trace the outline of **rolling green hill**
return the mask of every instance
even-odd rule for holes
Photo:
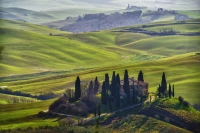
[[[113,71],[120,74],[121,79],[123,79],[124,70],[127,69],[129,73],[129,77],[133,77],[137,78],[139,70],[142,70],[144,74],[144,80],[149,83],[149,92],[156,92],[161,80],[162,73],[165,71],[167,82],[175,85],[175,98],[181,96],[192,105],[200,102],[199,99],[200,94],[199,90],[200,72],[199,68],[200,64],[200,55],[196,54],[200,49],[200,40],[198,36],[149,36],[141,33],[121,32],[112,32],[113,30],[109,30],[97,32],[74,34],[69,33],[50,28],[17,21],[0,20],[0,44],[4,46],[3,58],[0,64],[0,86],[5,86],[14,91],[19,91],[36,95],[40,94],[44,92],[62,93],[69,88],[74,88],[74,83],[77,76],[80,76],[82,86],[85,86],[97,76],[101,83],[103,82],[105,73],[109,73],[110,78]],[[17,96],[0,94],[0,129],[11,129],[43,126],[47,125],[58,126],[58,118],[44,119],[36,117],[37,112],[49,109],[47,108],[55,99],[30,103],[26,103],[9,104],[9,99],[20,98]],[[179,130],[186,132],[186,130],[178,128],[166,123],[158,121],[153,118],[148,118],[143,127],[135,127],[134,131],[146,131],[153,126],[148,124],[152,122],[154,126],[153,130],[157,131],[158,128],[162,128],[162,131],[170,131],[164,129],[170,126],[171,131]],[[147,118],[144,116],[134,116],[133,121],[118,128],[110,130],[124,132],[133,131],[131,127],[136,124],[135,122],[139,119]],[[190,25],[191,27],[187,25],[175,26],[174,29],[182,29],[182,31],[196,31],[197,25]],[[160,26],[150,30],[157,30],[170,27]],[[27,98],[27,101],[31,102],[36,99]],[[179,113],[179,110],[171,110]],[[54,35],[49,35],[50,32]]]
[[[101,81],[104,79],[104,75],[107,71],[111,75],[112,71],[114,70],[122,76],[126,68],[130,71],[130,77],[136,77],[140,69],[145,72],[145,81],[150,83],[149,90],[155,92],[160,81],[162,72],[166,72],[168,81],[170,83],[174,83],[178,90],[177,96],[180,95],[186,96],[191,103],[196,103],[199,101],[197,97],[198,93],[192,92],[193,98],[187,96],[187,89],[191,87],[192,90],[197,90],[199,73],[198,68],[197,70],[199,57],[193,52],[197,52],[200,50],[199,43],[200,41],[198,36],[148,36],[143,34],[127,32],[112,32],[109,30],[99,32],[95,32],[75,34],[71,34],[52,29],[45,27],[14,21],[1,20],[1,23],[4,23],[5,27],[1,26],[0,35],[1,40],[0,43],[5,46],[5,50],[3,52],[3,59],[0,65],[2,85],[8,86],[11,89],[17,91],[27,92],[32,94],[51,91],[57,93],[62,93],[65,89],[74,87],[74,81],[77,75],[81,76],[82,83],[85,84],[92,80],[97,76],[98,76]],[[49,32],[53,32],[53,36],[48,35]],[[60,35],[61,36],[54,36],[55,34]],[[192,62],[193,66],[189,66]]]

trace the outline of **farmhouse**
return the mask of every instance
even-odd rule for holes
[[[138,93],[137,95],[142,95],[140,94],[145,95],[148,93],[148,83],[134,79],[135,78],[129,78],[128,81],[129,79],[129,84],[130,94],[132,94],[133,90],[133,85],[134,87]],[[121,80],[120,83],[120,94],[121,96],[125,96],[125,95],[123,87],[124,83],[124,80]]]

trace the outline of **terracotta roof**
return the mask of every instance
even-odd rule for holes
[[[129,78],[129,85],[133,85],[133,82],[135,86],[139,84],[139,85],[143,86],[148,85],[148,83],[141,81],[136,80],[132,78]],[[124,85],[124,80],[121,80],[120,83],[120,85]]]

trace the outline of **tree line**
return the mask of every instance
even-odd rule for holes
[[[39,100],[46,100],[56,98],[60,96],[60,94],[56,94],[52,92],[42,93],[38,95],[34,95],[27,93],[26,93],[19,91],[14,91],[10,89],[6,88],[2,89],[4,88],[0,88],[0,93],[13,95],[17,96],[21,96],[26,97],[35,98]]]
[[[132,95],[130,92],[129,79],[128,70],[125,70],[123,80],[123,90],[125,94],[124,96],[121,95],[121,91],[120,76],[119,74],[115,74],[115,71],[113,71],[111,82],[111,85],[109,81],[109,76],[107,72],[105,75],[105,80],[102,85],[101,98],[101,103],[106,105],[109,104],[109,107],[112,113],[112,107],[113,105],[117,107],[118,109],[120,106],[124,106],[124,107],[132,105],[130,104],[135,104],[139,102],[139,101],[142,103],[144,99],[142,98],[145,97],[141,94],[140,96],[136,95],[138,94],[137,90],[134,85],[134,83],[133,82],[132,91]],[[138,75],[138,80],[140,81],[144,81],[143,74],[141,70]]]

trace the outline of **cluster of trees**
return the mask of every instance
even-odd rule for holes
[[[86,116],[90,113],[93,113],[96,108],[98,101],[97,96],[96,98],[96,93],[98,93],[100,84],[97,77],[96,77],[94,81],[91,81],[87,87],[87,89],[83,91],[82,87],[81,86],[81,81],[79,76],[77,76],[75,83],[75,90],[71,89],[67,89],[63,97],[60,98],[53,103],[49,106],[49,110],[53,111],[54,112],[60,112],[66,114],[76,115],[81,116]],[[69,102],[66,102],[67,101]],[[79,102],[76,102],[77,101]]]
[[[189,101],[188,103],[185,99],[184,101],[184,98],[180,96],[179,95],[178,100],[180,103],[180,104],[186,106],[184,107],[189,107]]]
[[[89,85],[87,87],[86,85],[86,90],[83,90],[83,88],[81,88],[81,81],[79,76],[77,76],[75,83],[75,90],[71,89],[67,89],[66,92],[65,92],[68,98],[69,103],[70,102],[73,102],[81,99],[82,95],[83,97],[87,95],[89,96],[92,95],[90,96],[97,94],[99,91],[100,84],[97,77],[96,77],[94,81],[90,81]]]
[[[168,89],[167,88],[167,83],[165,73],[163,72],[161,83],[161,85],[159,84],[158,90],[158,94],[159,98],[164,97],[169,97],[170,98],[175,96],[174,88],[174,84],[173,83],[172,87],[170,83]]]
[[[113,71],[111,83],[110,85],[109,80],[109,76],[107,72],[105,75],[105,81],[103,82],[101,96],[101,100],[102,104],[109,104],[111,112],[112,112],[112,107],[113,103],[118,109],[122,103],[125,107],[126,105],[129,106],[132,102],[132,104],[136,104],[139,101],[137,95],[137,91],[134,86],[133,84],[132,88],[132,94],[130,93],[129,78],[128,71],[126,70],[125,69],[123,81],[124,82],[123,87],[125,95],[122,98],[121,93],[120,87],[121,89],[120,80],[120,76],[118,73],[116,76],[115,71]],[[138,80],[140,81],[144,81],[143,74],[141,70],[138,75]],[[140,98],[141,102],[143,100],[142,97],[143,97],[141,94]]]
[[[55,94],[51,92],[43,93],[42,93],[39,95],[32,95],[28,93],[26,93],[19,91],[13,91],[10,89],[6,88],[2,89],[4,88],[0,88],[0,93],[13,95],[18,96],[22,96],[26,97],[35,98],[39,100],[46,100],[55,98],[59,96],[58,94]]]
[[[122,13],[122,14],[117,12],[109,15],[106,15],[102,13],[96,14],[85,14],[83,17],[79,16],[77,21],[75,23],[68,25],[65,26],[60,29],[76,33],[78,32],[82,32],[97,31],[110,28],[114,28],[122,26],[126,26],[140,23],[141,21],[142,23],[141,14],[142,16],[142,12],[141,10],[137,10],[139,11],[127,12]]]
[[[150,11],[150,10],[144,13],[143,14],[142,16],[157,15],[173,15],[177,14],[175,11],[171,10],[162,10],[161,8],[156,11]]]

